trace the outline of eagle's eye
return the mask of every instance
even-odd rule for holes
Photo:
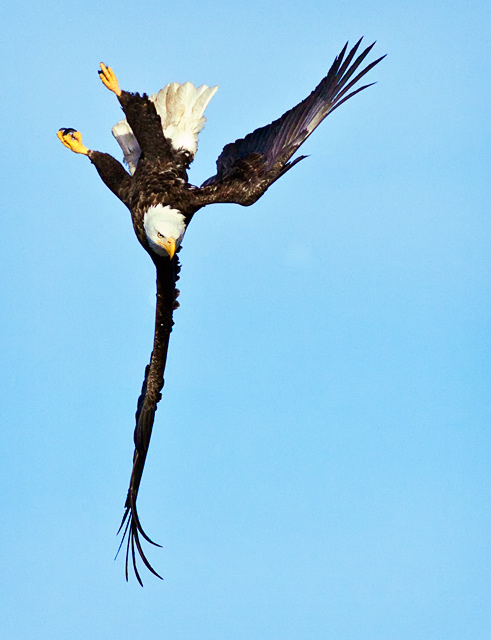
[[[157,232],[157,237],[160,239],[164,238],[164,235],[158,231]]]

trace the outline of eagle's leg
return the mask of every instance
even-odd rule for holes
[[[75,153],[87,155],[89,151],[82,143],[82,135],[77,131],[71,128],[61,128],[57,133],[58,137],[64,146],[65,146]]]
[[[102,61],[100,64],[101,69],[98,73],[102,82],[109,90],[113,92],[119,97],[121,94],[121,90],[117,79],[111,67],[107,67]]]

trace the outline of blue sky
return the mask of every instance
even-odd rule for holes
[[[489,324],[490,150],[490,5],[483,1],[334,3],[236,2],[56,3],[5,2],[2,12],[2,126],[1,307],[2,468],[0,632],[11,639],[162,638],[169,640],[316,639],[339,640],[485,640],[491,635]],[[219,84],[189,179],[198,184],[211,175],[223,145],[280,116],[314,89],[347,39],[354,42],[361,34],[388,58],[369,75],[377,84],[339,109],[322,124],[301,151],[311,156],[273,186],[253,208],[223,205],[201,211],[190,228],[182,250],[181,307],[176,314],[164,390],[140,494],[140,516],[150,535],[164,546],[148,553],[164,582],[144,574],[145,588],[124,581],[123,559],[113,560],[131,465],[133,417],[153,334],[154,273],[151,262],[136,241],[127,210],[104,186],[89,162],[65,150],[54,135],[62,125],[81,129],[86,146],[121,156],[109,129],[121,117],[118,103],[100,84],[96,71],[101,60],[113,66],[124,89],[154,92],[170,81]]]

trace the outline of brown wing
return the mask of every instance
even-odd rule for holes
[[[127,538],[126,549],[125,572],[127,581],[130,553],[135,576],[142,587],[143,585],[136,563],[136,550],[147,568],[157,577],[162,578],[151,566],[142,548],[140,536],[150,543],[159,546],[150,539],[141,526],[137,511],[137,497],[150,441],[157,405],[161,398],[161,391],[164,384],[164,374],[170,335],[173,324],[173,310],[177,305],[176,300],[178,292],[175,286],[180,268],[176,256],[171,262],[167,259],[157,263],[157,295],[154,343],[149,365],[146,368],[142,391],[137,403],[136,424],[134,435],[135,448],[130,483],[125,505],[125,511],[119,531],[123,530],[123,536],[119,549]]]
[[[354,60],[361,38],[345,58],[348,42],[336,58],[327,75],[307,98],[270,125],[258,129],[244,138],[225,146],[217,161],[217,174],[205,182],[197,192],[197,200],[200,205],[222,202],[233,202],[244,205],[250,205],[258,199],[270,185],[305,156],[301,156],[288,163],[291,157],[327,115],[357,93],[367,88],[370,84],[352,90],[358,81],[386,56],[384,56],[371,63],[356,74],[375,43],[367,48]]]

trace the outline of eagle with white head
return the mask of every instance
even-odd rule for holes
[[[121,528],[123,535],[120,547],[126,538],[126,580],[130,556],[137,580],[142,584],[136,561],[136,551],[146,567],[155,575],[160,577],[150,564],[143,550],[140,537],[155,545],[143,530],[137,512],[137,497],[153,426],[157,405],[161,397],[170,334],[173,326],[173,311],[178,306],[176,285],[180,269],[178,255],[184,235],[194,214],[204,206],[217,203],[235,203],[245,206],[253,204],[277,180],[306,156],[290,159],[325,117],[353,96],[371,85],[355,86],[384,56],[361,68],[374,43],[357,55],[361,40],[349,52],[347,43],[334,61],[326,76],[309,96],[277,120],[224,147],[217,161],[217,173],[198,187],[189,183],[187,172],[197,150],[198,135],[205,123],[204,111],[218,88],[204,85],[196,89],[190,82],[169,84],[156,94],[150,96],[122,91],[113,70],[101,62],[99,74],[104,85],[117,96],[126,117],[113,127],[113,133],[122,149],[129,172],[109,154],[86,149],[79,132],[71,128],[60,129],[57,134],[62,143],[73,152],[88,156],[106,185],[130,209],[135,232],[138,239],[155,264],[157,273],[157,302],[153,348],[137,405],[133,465]]]

